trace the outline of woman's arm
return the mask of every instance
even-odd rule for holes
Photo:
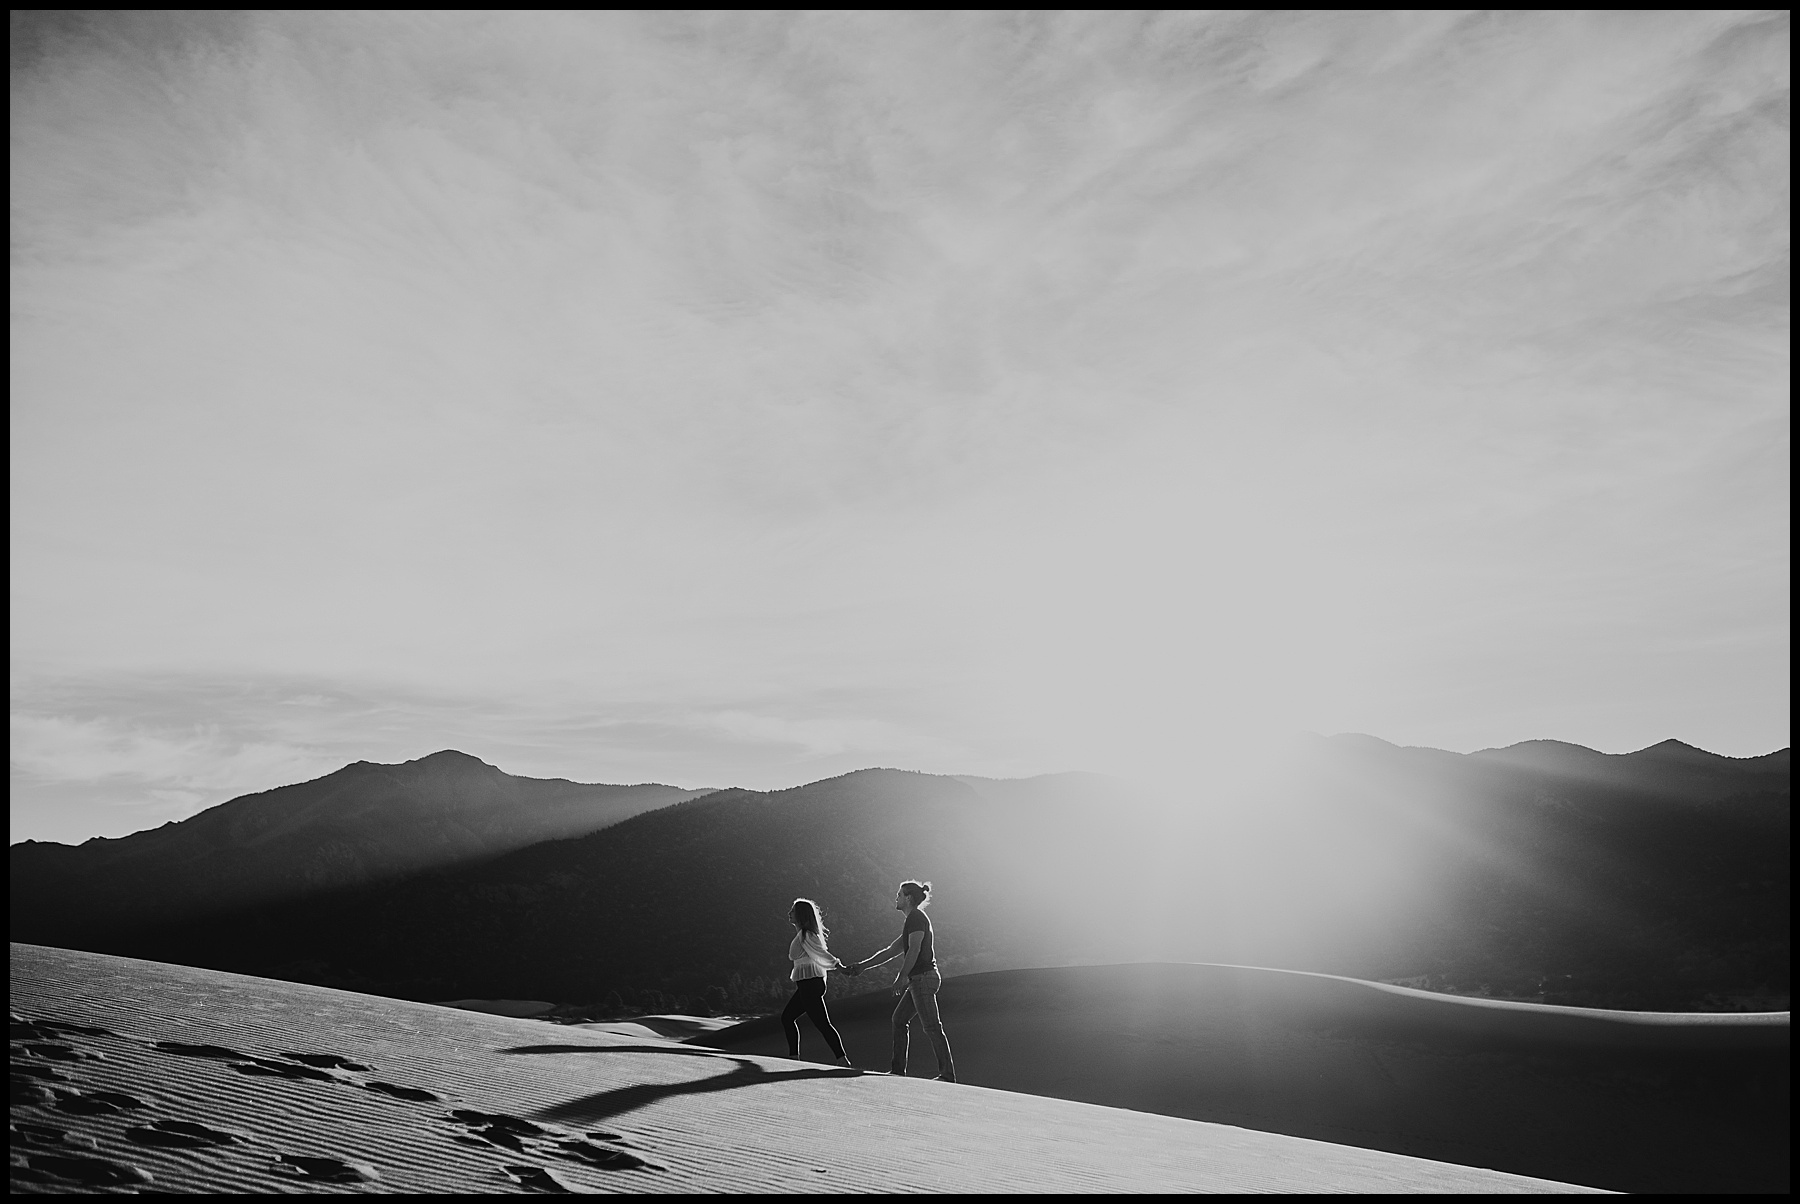
[[[801,950],[798,956],[806,958],[817,969],[825,973],[843,964],[832,954],[818,936],[804,933],[801,938]]]

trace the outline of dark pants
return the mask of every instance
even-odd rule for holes
[[[781,1018],[790,1057],[799,1057],[799,1018],[802,1013],[808,1016],[829,1045],[835,1057],[841,1058],[845,1056],[843,1043],[829,1016],[824,998],[827,979],[821,977],[801,980],[795,984],[795,992],[783,1011]]]
[[[910,1026],[915,1015],[921,1020],[925,1033],[932,1045],[940,1074],[954,1077],[955,1071],[950,1048],[942,1024],[937,1001],[937,994],[942,984],[941,974],[934,970],[908,978],[908,986],[892,1016],[893,1048],[891,1071],[896,1074],[906,1074]]]

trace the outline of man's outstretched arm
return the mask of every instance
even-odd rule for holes
[[[886,948],[861,961],[852,964],[852,973],[858,973],[863,969],[882,964],[903,953],[906,947],[906,937],[904,933],[898,937]]]

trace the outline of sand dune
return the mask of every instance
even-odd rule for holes
[[[1788,1014],[1671,1014],[1601,1011],[1453,997],[1334,976],[1231,966],[1159,963],[994,972],[950,978],[940,1000],[964,1083],[1216,1122],[1621,1190],[1644,1191],[1786,1191],[1788,1182]],[[892,996],[886,991],[833,1004],[834,1015],[853,1059],[866,1067],[886,1064]],[[773,1053],[786,1049],[775,1022],[767,1018],[697,1039],[728,1050]],[[828,1062],[822,1040],[802,1021],[802,1055]],[[912,1074],[936,1073],[929,1047],[915,1036]]]
[[[679,1015],[647,1015],[625,1020],[587,1022],[568,1026],[570,1027],[637,1037],[643,1036],[682,1041],[699,1040],[710,1034],[735,1026],[742,1018],[716,1018]]]
[[[625,1020],[597,1021],[569,1024],[564,1026],[633,1037],[646,1037],[681,1041],[693,1039],[731,1027],[740,1022],[741,1018],[722,1018],[681,1015],[644,1015]],[[550,1001],[465,999],[437,1002],[433,1005],[514,1018],[549,1018],[558,1006]]]
[[[552,1011],[556,1005],[549,1001],[501,999],[497,1000],[464,999],[439,1002],[435,1005],[516,1018],[528,1018],[544,1015]]]
[[[14,1191],[294,1192],[654,1192],[1031,1191],[1544,1192],[1570,1190],[1563,1184],[1214,1124],[968,1086],[889,1078],[647,1038],[642,1039],[179,966],[18,944],[12,945],[12,1182]]]

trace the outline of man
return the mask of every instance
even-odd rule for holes
[[[889,947],[845,968],[854,975],[871,966],[881,965],[899,956],[903,959],[894,984],[901,999],[892,1016],[893,1049],[891,1074],[906,1074],[911,1020],[917,1014],[933,1047],[938,1066],[938,1081],[956,1082],[956,1076],[949,1044],[943,1029],[936,997],[943,982],[935,961],[932,923],[923,910],[931,890],[930,882],[903,881],[895,897],[895,909],[905,913],[902,933]]]

